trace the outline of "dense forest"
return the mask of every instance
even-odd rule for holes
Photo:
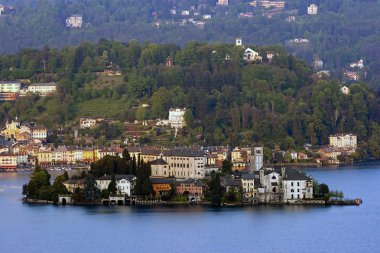
[[[32,81],[56,81],[59,85],[57,94],[50,97],[40,97],[33,95],[19,99],[15,102],[3,102],[0,107],[1,120],[17,116],[22,120],[37,121],[53,128],[74,126],[78,117],[87,115],[112,117],[122,122],[149,119],[166,118],[170,107],[187,107],[186,120],[189,126],[183,134],[189,137],[189,144],[196,143],[241,145],[260,143],[267,145],[280,145],[284,148],[290,148],[308,143],[318,145],[327,143],[329,134],[347,132],[356,133],[360,142],[372,155],[380,157],[380,96],[363,84],[354,84],[350,86],[351,93],[345,96],[341,91],[341,84],[335,80],[324,80],[315,76],[307,63],[296,58],[280,47],[265,47],[251,46],[263,56],[263,63],[245,63],[242,58],[244,49],[239,46],[223,44],[189,43],[182,49],[175,45],[138,44],[138,42],[122,43],[103,40],[96,44],[85,43],[79,46],[61,49],[23,50],[18,55],[0,57],[0,71],[2,79],[28,79]],[[110,68],[120,69],[123,75],[100,81],[101,77],[95,73]],[[277,52],[271,64],[266,57],[267,50]],[[171,66],[166,65],[168,57],[175,63]],[[151,107],[141,107],[146,103]]]
[[[0,4],[13,6],[0,17],[0,52],[6,54],[15,53],[24,48],[41,48],[47,45],[52,48],[60,48],[65,46],[78,45],[84,41],[95,42],[102,38],[126,42],[135,39],[141,43],[148,42],[163,44],[173,44],[183,46],[190,41],[200,41],[216,43],[233,43],[236,36],[242,36],[244,44],[267,45],[279,44],[286,47],[288,51],[309,62],[317,58],[323,60],[325,68],[331,71],[339,80],[342,76],[342,70],[349,63],[363,58],[366,65],[365,81],[375,87],[380,83],[380,55],[379,36],[380,24],[378,20],[380,13],[380,2],[371,0],[298,0],[286,1],[285,9],[270,18],[262,15],[270,11],[257,7],[252,7],[247,0],[231,0],[228,7],[215,6],[216,0],[116,0],[112,1],[100,0],[66,0],[62,1],[44,0],[2,0]],[[65,27],[65,19],[74,13],[83,16],[83,26],[79,29],[69,29]],[[180,25],[180,21],[185,18],[202,20],[202,14],[212,14],[212,20],[203,20],[205,24],[203,30],[192,24]],[[314,2],[320,8],[317,16],[306,15],[307,5]],[[295,38],[306,38],[311,42],[306,45],[295,45],[288,42]],[[249,12],[253,14],[251,18],[238,18],[238,13]],[[288,15],[295,15],[295,22],[285,22]],[[181,16],[181,10],[190,10],[190,17]],[[177,11],[175,15],[170,12],[174,7]],[[200,13],[196,17],[194,13]]]

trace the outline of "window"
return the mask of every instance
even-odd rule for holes
[[[300,186],[300,184],[301,183],[297,182],[297,186]]]
[[[293,186],[293,182],[291,182],[291,186]]]

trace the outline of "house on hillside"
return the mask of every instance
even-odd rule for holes
[[[243,56],[243,60],[250,63],[251,62],[260,62],[262,61],[262,57],[260,56],[258,52],[255,51],[250,48],[247,48],[244,52]]]

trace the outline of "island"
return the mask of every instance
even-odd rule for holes
[[[84,170],[70,177],[66,171],[61,175],[57,176],[51,185],[51,176],[47,170],[37,166],[28,183],[23,186],[24,201],[28,203],[42,203],[82,205],[192,205],[237,206],[275,205],[361,205],[361,199],[344,200],[344,194],[340,191],[331,191],[328,185],[318,182],[311,177],[299,170],[284,167],[274,168],[263,167],[263,147],[255,147],[251,156],[251,166],[248,170],[240,171],[233,171],[231,161],[224,159],[220,170],[205,171],[206,156],[202,151],[192,148],[169,148],[132,150],[124,149],[121,156],[107,155],[98,161],[92,164],[88,171]]]

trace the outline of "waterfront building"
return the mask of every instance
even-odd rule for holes
[[[242,191],[244,199],[249,199],[255,197],[256,197],[257,190],[255,187],[255,183],[256,175],[254,174],[243,174],[241,178]]]
[[[17,167],[17,156],[13,154],[7,153],[4,153],[0,154],[0,170],[15,170]]]
[[[97,154],[98,152],[98,156],[96,160],[102,159],[103,158],[108,155],[109,156],[118,156],[122,158],[122,154],[124,149],[123,149],[119,147],[107,147],[99,149],[98,148]]]
[[[151,178],[151,180],[153,191],[155,196],[169,196],[172,189],[172,185],[174,184],[175,180],[171,178]]]
[[[51,164],[53,160],[53,155],[51,150],[49,149],[46,149],[38,151],[37,157],[37,161],[39,165],[44,165]]]
[[[133,192],[136,182],[136,176],[132,175],[115,175],[116,186],[118,193],[119,194],[127,196],[132,196]],[[109,184],[111,183],[112,177],[113,176],[107,175],[104,176],[96,180],[97,187],[102,191],[104,190],[108,190]]]
[[[199,180],[189,179],[188,179],[181,181],[177,181],[175,182],[176,194],[181,195],[189,195],[189,197],[192,196],[198,196],[202,197],[204,194],[207,188],[207,185],[201,181]]]
[[[282,187],[284,194],[284,202],[293,202],[297,200],[304,199],[313,199],[313,180],[305,175],[300,171],[292,169],[286,169],[285,174],[282,180]]]
[[[82,161],[85,163],[91,163],[95,161],[96,160],[95,157],[95,152],[94,147],[84,147],[82,150]]]
[[[74,193],[75,189],[77,189],[78,188],[83,190],[85,185],[85,180],[83,179],[71,179],[64,181],[63,184],[66,188],[68,192],[73,193]]]

